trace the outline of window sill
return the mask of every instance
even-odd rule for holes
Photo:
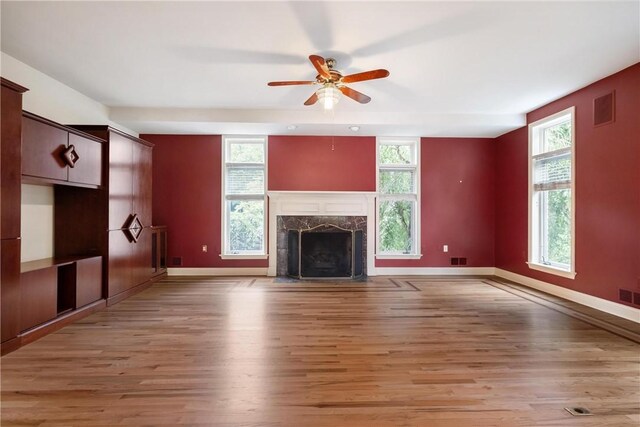
[[[528,268],[551,274],[571,279],[575,279],[576,272],[564,270],[550,266],[546,265],[539,264],[531,262],[527,262]]]
[[[240,260],[244,259],[249,260],[264,259],[268,259],[268,254],[221,254],[219,255],[221,259],[225,259],[234,260],[232,259]]]
[[[382,255],[375,255],[376,260],[377,259],[421,259],[423,255],[421,254],[386,254]]]

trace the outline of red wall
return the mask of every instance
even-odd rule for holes
[[[155,144],[153,152],[153,216],[155,225],[168,225],[168,246],[169,268],[173,257],[183,257],[183,267],[265,267],[269,264],[264,260],[222,260],[219,255],[221,251],[221,137],[205,135],[157,135],[147,134],[140,137]],[[201,249],[204,244],[208,245],[208,252],[204,253]]]
[[[376,267],[450,267],[450,257],[467,257],[467,266],[482,267],[494,267],[494,139],[470,138],[421,138],[421,242],[423,258],[416,260],[376,260]],[[448,245],[449,253],[443,253],[443,245]]]
[[[494,139],[450,138],[421,138],[421,216],[422,260],[378,260],[375,265],[391,267],[447,267],[451,257],[467,257],[469,266],[494,266],[617,302],[618,287],[640,290],[640,63],[631,67],[527,114],[528,123],[571,106],[576,106],[576,280],[570,280],[528,269],[525,263],[527,254],[527,131],[524,127]],[[182,256],[184,267],[265,267],[267,260],[224,261],[220,259],[221,205],[221,140],[220,136],[141,135],[155,144],[153,172],[153,212],[155,223],[169,225],[169,257]],[[271,136],[269,140],[269,189],[305,191],[375,191],[375,137],[334,137],[322,137]],[[616,90],[616,122],[596,129],[592,125],[592,99],[612,90]],[[201,252],[201,244],[209,245],[209,253]],[[449,245],[449,253],[442,253],[443,244]]]
[[[375,137],[288,136],[269,136],[268,150],[269,154],[268,177],[268,186],[270,191],[376,191],[376,159],[375,155],[376,145]]]
[[[527,210],[528,184],[527,179],[528,145],[526,128],[518,129],[496,139],[496,267],[613,301],[618,301],[618,288],[640,289],[640,63],[631,67],[529,113],[526,121],[530,123],[571,106],[576,107],[576,182],[575,253],[577,277],[572,280],[532,270],[527,267]],[[616,105],[616,119],[613,124],[597,127],[593,126],[593,99],[615,89]]]
[[[467,257],[469,266],[494,266],[493,139],[439,138],[423,138],[421,142],[422,236],[422,260],[381,260],[376,263],[380,266],[437,266],[441,267],[450,266],[450,256]],[[262,260],[221,260],[219,256],[221,244],[221,136],[175,135],[140,135],[145,139],[155,144],[153,170],[153,213],[156,224],[166,224],[169,228],[168,256],[170,261],[174,257],[183,257],[183,267],[265,267],[269,262]],[[269,136],[268,184],[269,190],[308,191],[376,191],[375,137]],[[442,253],[442,244],[449,245],[449,254]],[[200,251],[203,244],[209,245],[207,254]]]

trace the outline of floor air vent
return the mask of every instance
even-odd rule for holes
[[[582,407],[566,407],[564,409],[574,416],[588,416],[593,415],[589,409]]]

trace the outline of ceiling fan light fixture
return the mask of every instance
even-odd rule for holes
[[[316,92],[318,99],[325,110],[329,110],[333,109],[335,105],[339,102],[339,98],[340,92],[336,85],[332,83],[326,83]]]
[[[267,82],[268,86],[312,85],[317,84],[321,85],[320,89],[314,92],[304,103],[305,106],[310,106],[315,104],[320,101],[325,111],[329,111],[333,109],[343,95],[361,104],[366,104],[372,101],[370,97],[347,86],[345,84],[360,82],[370,80],[385,78],[389,76],[389,71],[382,69],[372,70],[344,76],[335,68],[336,63],[335,59],[329,58],[325,59],[317,55],[310,55],[309,59],[318,74],[317,75],[315,81],[308,80],[306,81],[279,81]]]

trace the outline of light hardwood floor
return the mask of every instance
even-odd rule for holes
[[[41,426],[430,426],[638,426],[640,422],[640,345],[500,288],[486,278],[375,278],[363,283],[314,283],[276,282],[267,278],[168,278],[142,293],[20,349],[2,358],[2,426],[34,425]],[[562,409],[567,406],[585,406],[595,414],[590,417],[573,417]]]

